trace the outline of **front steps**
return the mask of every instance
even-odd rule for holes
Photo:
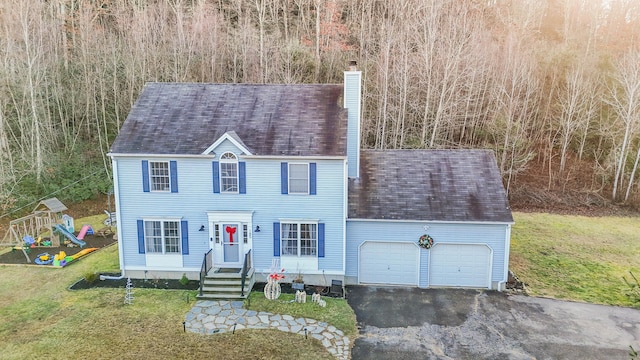
[[[250,269],[245,280],[244,295],[242,295],[241,280],[241,269],[216,268],[212,268],[204,279],[202,286],[202,293],[196,297],[201,300],[243,300],[247,298],[255,282],[254,269]]]

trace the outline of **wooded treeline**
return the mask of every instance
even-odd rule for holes
[[[571,183],[574,190],[629,204],[640,204],[640,48],[640,3],[632,0],[277,0],[4,0],[0,6],[0,210],[7,210],[61,188],[70,189],[57,197],[75,200],[109,188],[110,164],[106,154],[139,91],[146,81],[278,83],[340,83],[348,60],[357,60],[364,77],[363,146],[374,148],[494,148],[508,190],[524,179],[523,172],[540,178],[548,189],[561,189]]]

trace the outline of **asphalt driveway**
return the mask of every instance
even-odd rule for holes
[[[360,336],[355,342],[352,352],[352,359],[537,359],[628,359],[629,345],[640,350],[640,311],[633,309],[571,302],[507,294],[491,291],[452,289],[410,289],[391,287],[354,286],[348,288],[348,302],[355,311],[360,330]]]

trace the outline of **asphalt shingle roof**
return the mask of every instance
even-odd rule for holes
[[[282,85],[175,83],[147,83],[128,116],[111,148],[113,154],[197,155],[202,153],[225,133],[248,148],[255,155],[288,156],[346,156],[347,138],[347,111],[339,105],[343,92],[343,85]],[[512,216],[493,152],[488,150],[361,150],[360,179],[349,179],[349,218],[357,219],[514,222]]]
[[[303,85],[221,84],[187,83],[147,83],[130,112],[111,148],[113,154],[174,154],[199,155],[225,133],[234,131],[238,138],[256,155],[301,156],[346,156],[347,111],[340,106],[343,93],[343,84]]]
[[[489,150],[362,150],[360,162],[360,179],[349,179],[349,218],[359,219],[420,220],[513,222],[512,216],[493,152]]]

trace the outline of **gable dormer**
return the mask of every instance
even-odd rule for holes
[[[204,155],[214,155],[216,160],[212,161],[213,193],[234,194],[246,194],[246,163],[240,160],[240,155],[252,155],[252,153],[237,134],[233,131],[229,131],[224,134],[203,152]]]
[[[242,140],[235,131],[228,131],[221,136],[202,153],[204,155],[216,155],[216,157],[220,157],[220,155],[224,153],[229,152],[233,153],[237,155],[253,155],[252,151],[246,146]]]

